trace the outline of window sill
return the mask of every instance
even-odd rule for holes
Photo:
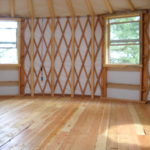
[[[122,64],[116,65],[108,64],[104,64],[103,67],[109,69],[107,70],[111,70],[114,71],[112,70],[117,71],[140,71],[142,67],[142,65],[132,65],[128,64],[130,65],[123,65],[125,64],[120,65]]]
[[[16,69],[20,68],[21,65],[19,64],[0,64],[0,69],[3,69],[1,70],[6,69],[7,70],[12,69]]]
[[[110,67],[116,68],[119,67],[119,68],[122,67],[133,67],[142,68],[142,65],[140,64],[136,65],[130,64],[104,64],[103,67],[107,67],[105,68]]]

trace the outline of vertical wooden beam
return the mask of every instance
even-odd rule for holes
[[[56,18],[52,17],[51,30],[52,35],[50,36],[52,36],[51,39],[51,95],[54,96],[54,89],[55,91],[54,87],[54,83],[55,77],[54,78],[55,72],[55,62],[54,58],[55,52],[55,19]]]
[[[94,43],[94,39],[95,35],[94,32],[95,34],[94,27],[95,21],[94,23],[95,19],[95,12],[93,8],[92,4],[90,0],[86,0],[85,3],[89,12],[91,16],[91,20],[92,18],[91,23],[91,98],[94,98],[94,78],[95,68],[94,70],[95,66],[94,67],[95,63],[95,56]]]
[[[92,44],[91,47],[92,45],[91,51],[92,55],[92,59],[90,60],[92,60],[91,71],[91,97],[94,98],[94,76],[95,68],[94,70],[95,66],[95,56],[94,43],[94,32],[95,34],[94,29],[94,24],[95,18],[92,14],[92,22],[91,27],[92,31],[91,44]]]
[[[31,64],[31,96],[34,96],[34,18],[31,18],[31,41],[30,50]]]
[[[52,15],[52,20],[50,28],[51,28],[51,95],[54,96],[54,91],[55,91],[54,87],[55,73],[55,62],[54,58],[55,54],[55,12],[54,7],[53,0],[47,0],[48,7],[50,15],[51,17]]]
[[[30,78],[31,82],[31,96],[34,96],[34,89],[35,91],[34,86],[34,10],[33,1],[32,0],[28,0],[29,12],[31,19],[31,39],[30,50],[31,64],[30,71],[31,69],[31,74]]]
[[[141,42],[140,51],[140,64],[143,66],[143,62],[145,62],[143,60],[144,56],[143,58],[144,51],[143,47],[144,48],[143,44],[144,46],[144,26],[143,15],[141,12],[140,17],[140,23],[139,21],[140,25],[140,44]],[[143,67],[142,68],[141,66],[139,70],[140,74],[140,96],[139,94],[140,101],[143,101]]]
[[[102,82],[101,80],[102,84],[102,97],[106,98],[107,96],[107,68],[103,66],[102,73]]]
[[[72,59],[71,57],[71,97],[74,97],[75,89],[74,90],[75,82],[75,11],[71,0],[66,0],[66,4],[71,15],[72,19],[71,27],[72,29],[72,39],[71,43],[72,41],[71,45],[72,49],[71,54]]]
[[[14,17],[15,15],[15,0],[9,0],[10,10],[11,17]]]
[[[21,37],[22,33],[21,35],[21,20],[19,20],[17,24],[18,24],[17,35],[17,49],[18,53],[17,51],[18,59],[19,68],[18,71],[19,83],[18,87],[19,85],[18,90],[19,96],[21,93],[21,57],[20,59],[21,55],[21,43],[20,45],[21,41],[22,37],[21,39],[22,35]]]
[[[103,98],[107,97],[107,68],[105,66],[107,59],[107,54],[108,56],[107,51],[108,44],[107,46],[109,34],[109,25],[107,21],[103,18],[103,19],[105,23],[105,24],[102,25],[102,27],[103,35],[101,36],[104,36],[103,40],[102,55],[102,69],[101,84],[101,90],[102,94],[101,94]]]
[[[149,42],[150,40],[148,32],[150,20],[149,14],[148,13],[144,13],[143,16],[143,31],[144,29],[143,33],[144,31],[143,38],[144,43],[143,46],[144,46],[143,49],[143,55],[142,59],[143,63],[143,71],[142,69],[143,77],[142,75],[143,79],[142,82],[143,86],[142,84],[143,88],[143,94],[142,98],[144,98],[141,100],[146,101],[148,100],[149,85],[148,80],[149,82],[149,67],[148,69],[149,65],[148,63],[149,61]]]
[[[20,53],[20,66],[21,64],[20,69],[20,95],[24,95],[24,85],[25,87],[24,82],[24,58],[25,60],[24,55],[25,55],[24,52],[24,45],[23,38],[25,27],[24,19],[22,19],[20,25],[21,25],[20,29],[21,29],[20,33],[21,31],[20,35],[21,33],[21,39],[20,40],[21,44]]]
[[[106,6],[109,12],[109,13],[113,13],[113,9],[111,4],[109,0],[104,0]]]
[[[71,97],[74,97],[75,89],[74,90],[75,82],[75,17],[72,17],[72,67],[71,65],[72,69],[71,73],[72,71],[71,79],[72,81],[71,84],[72,82],[71,87]]]

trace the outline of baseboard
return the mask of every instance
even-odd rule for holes
[[[116,102],[114,101],[119,102],[117,101],[121,102],[125,102],[138,103],[142,103],[144,102],[140,100],[126,99],[122,99],[109,97],[101,97],[102,100],[112,101]]]
[[[135,100],[131,99],[120,99],[116,98],[108,97],[95,96],[94,99],[99,100],[106,101],[121,102],[126,102],[137,103],[141,103],[146,104],[150,102],[148,101]],[[50,95],[52,94],[43,94],[45,95],[41,94],[35,94],[34,98],[41,96],[40,97],[44,96],[47,97],[59,97],[57,98],[62,97],[68,97],[72,98],[70,94],[60,95],[62,94],[56,94],[53,96]],[[16,98],[20,97],[24,97],[33,98],[30,94],[25,94],[27,95],[12,95],[0,96],[0,99],[9,98],[11,98],[18,97]],[[90,95],[83,95],[85,96],[81,95],[74,95],[73,99],[74,98],[85,98],[92,99]]]

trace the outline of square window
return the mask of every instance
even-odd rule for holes
[[[18,64],[18,53],[17,42],[18,36],[17,38],[18,33],[17,35],[18,29],[18,22],[13,20],[0,20],[0,64]]]
[[[137,65],[141,63],[140,60],[140,52],[141,48],[140,37],[140,27],[141,19],[140,15],[136,15],[138,16],[117,17],[113,18],[107,18],[106,20],[107,26],[106,24],[107,29],[106,44],[106,49],[107,53],[106,58],[106,64],[121,64]]]

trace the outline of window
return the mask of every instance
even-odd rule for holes
[[[107,18],[106,22],[107,24],[107,34],[106,38],[107,44],[106,48],[107,50],[106,63],[109,64],[140,64],[140,51],[141,47],[140,40],[140,22],[141,18],[140,15],[135,15],[137,16],[118,17],[112,18]]]
[[[18,64],[18,59],[19,55],[18,57],[17,42],[17,38],[18,40],[17,36],[18,22],[13,20],[0,20],[0,64]]]

